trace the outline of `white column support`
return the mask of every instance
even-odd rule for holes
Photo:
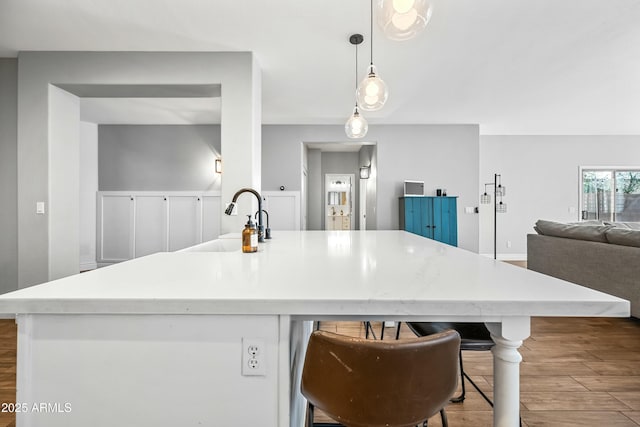
[[[291,344],[290,340],[291,334],[291,317],[287,315],[279,315],[278,355],[278,427],[290,427],[290,416],[291,392],[292,382],[289,376],[291,369],[291,363],[290,359],[291,351]]]
[[[229,79],[222,84],[221,137],[221,150],[223,165],[223,171],[221,181],[221,208],[223,212],[227,203],[231,202],[233,195],[242,188],[252,188],[257,191],[261,190],[261,72],[254,55],[249,55],[237,61],[233,79]],[[221,215],[221,233],[240,233],[247,221],[246,215],[253,215],[258,209],[258,201],[251,193],[245,193],[237,201],[237,216]]]
[[[520,413],[519,409],[520,403],[519,399],[520,393],[519,365],[522,359],[518,349],[530,334],[530,317],[510,317],[503,319],[502,323],[490,323],[486,324],[496,345],[493,349],[494,379],[494,427],[515,427],[519,426]]]

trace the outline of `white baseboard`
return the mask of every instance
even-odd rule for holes
[[[81,262],[80,265],[80,271],[94,270],[98,268],[98,266],[96,262],[95,261],[93,262]]]
[[[97,263],[97,268],[101,268],[110,266],[119,263],[117,262],[99,262],[101,263]]]
[[[512,254],[510,253],[506,254],[502,254],[498,253],[497,255],[497,259],[499,260],[510,261],[526,261],[527,259],[527,254]],[[493,258],[493,253],[483,253],[479,255],[481,255],[489,258]]]
[[[16,315],[15,314],[11,314],[1,313],[0,315],[0,319],[15,319],[16,317]]]

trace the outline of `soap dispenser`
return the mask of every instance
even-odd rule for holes
[[[258,252],[258,237],[257,230],[254,223],[251,220],[251,215],[247,215],[248,217],[248,221],[242,233],[242,252],[246,253]]]

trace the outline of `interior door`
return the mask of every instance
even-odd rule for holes
[[[360,179],[359,192],[359,230],[366,230],[366,211],[367,205],[366,207],[367,191],[367,185],[368,179]]]
[[[306,231],[307,227],[307,218],[308,196],[308,174],[306,169],[303,170],[302,185],[302,190],[301,194],[302,198],[301,203],[301,229]]]

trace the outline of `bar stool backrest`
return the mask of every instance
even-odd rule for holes
[[[450,331],[409,340],[389,341],[375,341],[344,336],[322,331],[315,331],[310,337],[303,369],[301,391],[311,404],[325,412],[328,416],[348,427],[414,427],[436,414],[447,405],[457,386],[460,337],[456,331]]]

